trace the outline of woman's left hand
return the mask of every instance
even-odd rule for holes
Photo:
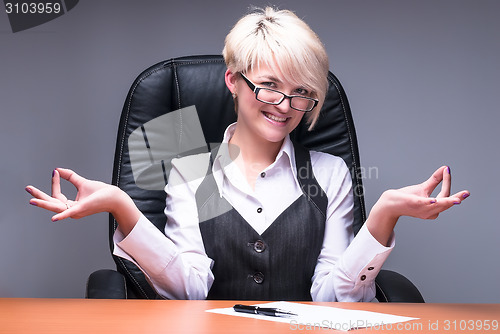
[[[422,183],[394,190],[388,190],[382,196],[388,204],[387,210],[395,218],[402,216],[409,216],[424,219],[436,219],[440,213],[455,205],[458,205],[470,195],[469,191],[463,190],[450,196],[451,188],[451,175],[449,166],[442,166],[434,172],[430,178]],[[433,192],[442,182],[441,190],[436,197],[430,197]]]
[[[385,191],[372,209],[366,223],[371,234],[382,244],[387,244],[394,228],[400,216],[407,216],[425,219],[435,219],[444,211],[455,205],[458,205],[470,195],[469,191],[465,190],[450,195],[451,189],[451,174],[448,166],[442,166],[434,172],[429,179],[419,184],[397,189],[393,189]],[[441,190],[436,197],[430,197],[433,192],[442,182]]]

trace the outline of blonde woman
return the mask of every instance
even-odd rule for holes
[[[451,175],[448,167],[442,166],[423,184],[385,192],[373,207],[365,224],[355,237],[352,230],[353,193],[349,171],[341,158],[326,154],[307,150],[292,143],[288,135],[305,116],[312,129],[317,121],[327,90],[328,56],[318,36],[292,12],[270,8],[251,12],[238,21],[226,38],[223,53],[227,66],[225,82],[235,101],[237,122],[227,128],[220,149],[210,153],[173,160],[167,193],[165,213],[168,217],[164,235],[146,219],[126,194],[116,187],[84,178],[70,170],[58,168],[53,173],[51,197],[31,185],[26,188],[34,197],[29,203],[54,212],[53,221],[82,217],[99,212],[111,212],[119,225],[114,237],[115,254],[133,261],[142,269],[157,292],[164,297],[174,299],[200,299],[352,301],[371,301],[375,295],[374,279],[394,246],[393,229],[399,217],[404,215],[427,219],[432,218],[468,197],[470,192],[462,191],[450,196]],[[69,201],[60,191],[60,177],[74,184],[78,190],[76,201]],[[186,170],[194,166],[204,171],[211,169],[207,176],[193,181],[186,177]],[[428,197],[441,182],[443,187],[436,198]],[[302,189],[316,189],[313,194]]]

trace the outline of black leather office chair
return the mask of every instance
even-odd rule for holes
[[[163,231],[166,221],[164,214],[165,194],[162,189],[167,179],[168,161],[161,161],[153,155],[144,124],[177,110],[195,105],[206,143],[216,143],[221,141],[223,133],[227,126],[236,120],[232,97],[224,82],[225,64],[221,56],[191,56],[173,59],[156,64],[145,70],[134,82],[125,101],[119,126],[116,148],[112,183],[127,192],[133,199],[138,207],[150,221]],[[292,139],[311,149],[330,153],[342,157],[351,171],[355,195],[354,210],[354,230],[356,234],[366,219],[357,139],[349,105],[344,91],[336,77],[329,72],[329,89],[320,118],[314,130],[309,132],[305,123],[301,124],[291,135]],[[148,283],[143,273],[131,262],[114,256],[118,271],[100,270],[91,275],[88,282],[87,298],[138,298],[155,299],[159,297]],[[415,286],[404,277],[394,272],[382,270],[376,281],[378,301],[423,302],[423,298]],[[150,185],[159,180],[149,176],[139,186],[137,180],[140,171],[134,170],[134,154],[129,146],[130,135],[136,135],[140,130],[144,136],[144,148],[148,150],[151,160],[151,166],[142,166],[143,170],[150,168],[164,173],[160,178],[161,187]],[[113,248],[112,236],[117,226],[115,219],[110,215],[109,229],[110,247]]]

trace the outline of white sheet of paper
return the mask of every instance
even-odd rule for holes
[[[384,325],[416,320],[417,318],[387,314],[368,311],[344,309],[326,306],[322,306],[290,302],[269,302],[271,303],[255,304],[257,306],[264,307],[277,308],[297,314],[297,316],[283,317],[277,317],[244,313],[234,311],[232,307],[208,310],[208,312],[259,319],[270,321],[289,323],[291,328],[300,329],[304,329],[308,327],[313,328],[327,328],[346,331],[359,328],[374,327],[380,327]]]

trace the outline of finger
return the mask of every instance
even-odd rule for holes
[[[74,206],[70,206],[66,209],[53,216],[52,219],[53,222],[59,221],[68,218],[79,218],[80,216],[79,214],[81,210],[81,206],[77,202]]]
[[[441,199],[436,199],[434,203],[431,203],[426,212],[421,217],[421,218],[426,219],[436,219],[439,215],[441,213],[447,210],[453,206],[455,201],[453,199],[449,198],[439,198]]]
[[[452,196],[440,198],[435,201],[432,205],[432,209],[428,211],[429,216],[436,216],[445,211],[456,205],[458,205],[470,195],[469,191],[460,191]]]
[[[25,190],[35,198],[44,200],[48,201],[52,199],[49,195],[33,186],[30,185],[25,188]]]
[[[448,205],[440,199],[434,198],[420,197],[420,199],[416,202],[416,206],[414,206],[415,212],[409,216],[424,219],[436,219],[442,211],[446,210]]]
[[[30,204],[50,211],[58,213],[63,211],[67,209],[67,208],[66,204],[62,203],[61,201],[52,199],[48,201],[47,200],[35,199],[30,199]]]
[[[470,196],[470,192],[467,190],[465,190],[458,193],[459,194],[461,195],[459,197],[463,198],[461,199],[464,200]]]
[[[427,192],[427,196],[429,196],[439,184],[443,179],[443,173],[444,169],[448,166],[442,166],[434,172],[430,178],[424,182],[425,190]]]
[[[452,196],[449,197],[453,199],[455,205],[461,204],[461,202],[470,196],[470,192],[466,190],[465,190],[457,193]]]
[[[52,197],[57,199],[63,203],[67,201],[67,198],[61,193],[60,178],[59,172],[56,170],[54,170],[52,176]]]
[[[442,185],[440,193],[437,196],[437,198],[448,197],[450,196],[451,186],[451,171],[449,167],[447,167],[443,169],[442,174]]]
[[[77,189],[86,179],[82,177],[72,170],[68,169],[60,168],[56,168],[57,171],[62,178],[68,181],[74,185]]]

